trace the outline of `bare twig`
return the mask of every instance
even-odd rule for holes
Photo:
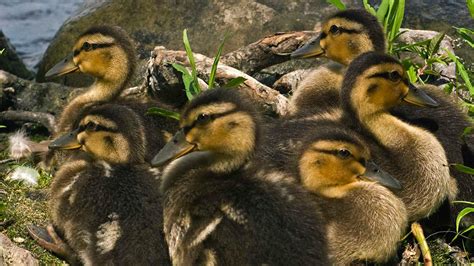
[[[16,111],[10,110],[12,111],[6,111],[0,112],[0,120],[17,121],[22,121],[39,123],[47,128],[50,133],[54,132],[55,126],[55,119],[53,115],[46,113],[39,112],[21,111]]]

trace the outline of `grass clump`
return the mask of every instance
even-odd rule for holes
[[[47,202],[47,189],[51,183],[52,177],[48,172],[39,170],[40,175],[37,187],[31,187],[20,182],[7,180],[8,175],[15,167],[20,166],[17,162],[2,166],[0,170],[0,220],[4,225],[0,227],[2,232],[12,240],[18,240],[14,243],[31,252],[39,260],[41,265],[59,265],[65,263],[38,245],[29,236],[25,226],[32,224],[46,226],[50,220]],[[32,167],[30,161],[22,165]],[[0,157],[6,158],[5,152]]]

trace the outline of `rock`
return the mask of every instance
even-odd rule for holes
[[[0,265],[17,265],[34,266],[39,265],[38,260],[34,258],[32,254],[28,251],[15,245],[7,236],[0,232]]]
[[[0,70],[0,111],[4,111],[10,109],[39,112],[46,112],[54,114],[58,114],[62,108],[66,103],[69,96],[73,89],[65,86],[54,83],[38,83],[20,78],[7,72]]]
[[[3,50],[2,54],[0,54],[0,70],[4,70],[8,72],[12,73],[22,78],[28,79],[32,79],[35,75],[27,69],[25,65],[16,53],[15,48],[13,47],[8,39],[0,29],[0,52]]]
[[[439,32],[427,30],[399,29],[403,33],[398,37],[397,41],[402,43],[411,44],[425,40],[431,39],[440,33]],[[451,63],[447,65],[436,63],[434,65],[435,70],[439,71],[444,76],[452,79],[456,78],[456,72],[455,63]],[[453,45],[453,39],[445,34],[443,41],[442,39],[438,53],[439,55],[446,54],[445,49],[454,54]],[[413,53],[403,53],[401,58],[413,57]],[[418,60],[422,60],[419,57]]]
[[[230,0],[226,1],[212,0],[207,1],[143,0],[132,1],[122,0],[110,0],[94,1],[88,0],[79,11],[63,24],[48,48],[39,66],[37,81],[44,81],[44,73],[66,55],[71,52],[71,48],[78,35],[93,25],[107,24],[118,25],[125,29],[135,41],[141,59],[148,57],[155,45],[163,45],[169,49],[182,50],[182,30],[187,28],[189,37],[193,50],[213,58],[219,44],[226,32],[230,32],[231,36],[226,43],[224,51],[231,51],[257,40],[268,34],[280,31],[311,29],[316,22],[320,21],[322,17],[337,10],[322,1],[315,1],[294,0],[288,1],[266,0]],[[85,82],[79,82],[82,77],[75,76],[61,82],[70,86],[85,86]]]

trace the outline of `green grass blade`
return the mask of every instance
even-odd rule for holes
[[[345,4],[342,1],[338,0],[326,0],[327,3],[331,4],[340,10],[345,10],[346,8]]]
[[[466,0],[468,9],[470,14],[473,19],[474,19],[474,0]]]
[[[472,126],[470,127],[466,127],[463,132],[462,136],[466,136],[471,134],[474,133],[474,127]]]
[[[157,107],[152,107],[147,110],[146,115],[157,115],[166,117],[171,118],[176,120],[180,120],[180,114],[176,112]]]
[[[463,40],[471,46],[471,48],[474,48],[474,31],[466,28],[460,28],[454,27],[459,35],[460,35]]]
[[[190,100],[194,98],[194,96],[191,87],[192,86],[193,78],[192,76],[187,69],[183,66],[179,64],[175,63],[173,63],[172,66],[178,71],[182,73],[182,78],[185,88],[184,88],[186,95],[189,101]]]
[[[474,202],[466,201],[452,201],[452,203],[457,204],[465,204],[474,205]]]
[[[471,213],[474,213],[474,208],[470,207],[467,207],[460,211],[456,218],[456,232],[459,232],[459,226],[460,222],[464,216],[465,216]]]
[[[238,86],[246,81],[246,78],[242,77],[237,77],[230,80],[224,85],[223,84],[223,88],[233,88],[238,87]]]
[[[363,3],[364,7],[366,10],[367,11],[373,15],[376,16],[376,11],[368,2],[368,0],[363,0]]]
[[[392,44],[395,40],[397,36],[403,21],[405,8],[405,0],[396,0],[394,6],[390,12],[389,16],[391,21],[390,22],[390,29],[388,33],[389,53],[393,52],[392,51]]]
[[[4,55],[3,54],[5,50],[5,49],[4,47],[1,51],[0,49],[0,55]]]
[[[467,229],[463,230],[460,234],[462,235],[472,230],[474,230],[474,225],[470,225]]]
[[[460,75],[469,91],[471,96],[474,96],[474,88],[470,80],[469,75],[463,64],[461,62],[454,54],[449,51],[447,51],[447,53],[450,58],[456,65],[456,70],[459,75]]]
[[[389,10],[390,5],[390,1],[394,1],[392,0],[383,0],[380,4],[378,9],[376,12],[376,16],[379,22],[383,22],[385,19]]]
[[[218,50],[214,58],[214,60],[213,64],[211,68],[210,76],[209,77],[208,88],[211,89],[214,87],[215,76],[220,58],[221,56],[224,45],[228,37],[228,36],[227,32],[224,37],[224,38],[219,46]]]
[[[201,89],[198,82],[196,66],[192,50],[189,41],[187,34],[187,29],[183,29],[183,41],[188,59],[189,60],[192,71],[193,82],[192,83],[191,89],[193,89],[193,91],[192,92],[194,96],[200,93]]]
[[[416,83],[417,79],[418,79],[417,72],[415,69],[415,66],[412,65],[408,68],[407,72],[409,79],[411,83]]]
[[[472,175],[474,175],[474,169],[469,167],[462,164],[458,164],[454,163],[455,164],[450,164],[450,166],[452,166],[458,171]]]
[[[441,32],[430,40],[429,47],[428,49],[429,55],[428,57],[430,57],[437,53],[439,49],[441,43],[445,36],[445,32]]]

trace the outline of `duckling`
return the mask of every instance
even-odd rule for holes
[[[134,48],[130,39],[125,31],[118,27],[104,26],[98,26],[91,28],[80,36],[73,47],[73,53],[69,55],[54,66],[45,74],[45,78],[52,78],[79,71],[93,76],[97,79],[86,91],[75,98],[66,106],[61,114],[57,127],[57,132],[60,136],[61,133],[71,131],[75,126],[76,121],[83,107],[91,103],[104,102],[108,102],[117,98],[124,89],[134,72],[136,64],[136,57]]]
[[[172,160],[164,170],[160,189],[163,193],[164,221],[164,230],[172,262],[176,265],[210,264],[215,265],[325,265],[329,263],[324,232],[324,226],[318,206],[311,199],[310,195],[301,188],[283,179],[270,181],[258,177],[258,173],[247,167],[257,149],[262,129],[259,116],[251,102],[240,96],[238,90],[214,89],[202,93],[187,104],[181,115],[180,129],[170,142],[159,152],[152,162],[153,165],[162,165]]]
[[[345,68],[354,58],[363,53],[371,51],[385,52],[385,39],[383,30],[375,17],[364,10],[353,10],[349,9],[335,14],[328,18],[322,25],[322,33],[312,39],[305,45],[293,53],[292,57],[306,57],[323,56],[329,59],[336,61],[339,67],[333,67],[329,71],[327,66],[317,69],[305,78],[290,100],[290,105],[294,115],[306,117],[317,114],[316,117],[329,113],[336,119],[340,117],[341,111],[338,107],[340,103],[339,97],[335,96],[340,90]],[[419,87],[439,103],[438,107],[426,109],[411,105],[400,105],[392,108],[391,113],[402,120],[427,129],[435,135],[442,145],[446,153],[449,163],[460,163],[474,168],[473,159],[473,153],[462,138],[464,129],[472,125],[467,116],[460,108],[457,99],[445,93],[437,87],[432,85],[424,85]],[[451,175],[455,177],[460,186],[457,200],[474,201],[474,177],[451,168]],[[456,213],[450,219],[455,220]],[[452,206],[456,209],[461,206]]]
[[[76,42],[73,49],[73,53],[56,65],[46,73],[46,77],[55,77],[78,71],[88,74],[97,79],[86,91],[75,98],[65,107],[59,119],[56,135],[57,138],[64,133],[73,129],[77,124],[82,111],[91,105],[108,102],[114,102],[126,105],[140,115],[144,121],[147,141],[146,161],[150,161],[157,151],[167,142],[167,130],[174,132],[177,128],[177,122],[163,117],[145,115],[149,108],[158,106],[165,108],[170,108],[160,103],[150,99],[143,100],[120,99],[119,95],[125,88],[134,73],[136,62],[135,50],[130,39],[125,31],[118,27],[104,26],[98,26],[90,29],[81,35]]]
[[[163,215],[161,205],[161,197],[158,190],[160,184],[158,174],[145,163],[145,141],[144,126],[139,116],[127,106],[112,104],[105,104],[90,108],[81,116],[79,124],[72,134],[66,135],[54,141],[51,145],[61,149],[78,149],[82,150],[60,167],[53,180],[50,193],[50,206],[52,221],[58,233],[83,264],[90,265],[123,264],[134,265],[170,265],[169,257],[163,233]],[[54,247],[56,243],[49,243],[48,248]],[[50,242],[46,238],[43,242]]]
[[[456,197],[457,190],[456,181],[450,175],[445,151],[435,136],[425,129],[406,123],[389,113],[390,109],[403,101],[409,103],[423,106],[434,107],[438,104],[423,91],[418,89],[408,82],[405,71],[399,61],[387,55],[374,52],[369,52],[358,57],[350,64],[344,78],[341,94],[342,107],[344,111],[342,121],[371,140],[371,151],[376,162],[384,169],[401,182],[403,189],[396,193],[405,203],[410,221],[415,221],[430,215],[447,199],[452,200]]]
[[[327,235],[330,257],[335,265],[348,265],[354,261],[367,261],[379,263],[387,262],[395,253],[399,242],[407,227],[407,214],[404,203],[387,188],[400,189],[400,183],[378,167],[370,158],[370,152],[367,146],[354,132],[343,127],[336,123],[322,123],[319,128],[311,132],[311,136],[305,140],[302,151],[297,157],[297,161],[293,164],[297,165],[302,186],[316,195],[321,205],[324,217],[328,224]]]
[[[364,52],[373,51],[385,52],[385,40],[383,30],[376,18],[365,10],[349,9],[335,14],[326,19],[321,28],[321,34],[312,38],[303,46],[295,51],[290,55],[294,58],[303,58],[324,56],[334,61],[324,65],[312,71],[304,78],[299,86],[295,90],[290,100],[290,114],[298,116],[309,116],[326,112],[332,112],[335,118],[340,117],[340,110],[337,110],[340,103],[339,97],[343,76],[347,65],[356,57]]]

